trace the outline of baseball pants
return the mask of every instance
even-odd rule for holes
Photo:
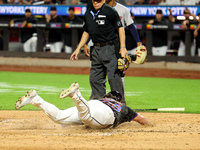
[[[63,42],[57,42],[53,43],[50,43],[50,51],[53,53],[60,53],[62,49],[63,45]]]
[[[29,39],[23,44],[24,52],[36,52],[37,50],[37,40],[38,38],[34,36]]]
[[[178,56],[185,56],[186,49],[185,48],[185,43],[182,41],[180,41],[180,44],[178,50]],[[191,54],[190,52],[191,56],[195,56],[195,46],[193,41],[191,44],[191,50],[190,48]]]
[[[168,46],[161,46],[159,47],[152,47],[152,55],[155,56],[166,56],[167,52]]]
[[[68,46],[65,46],[65,53],[72,53],[72,47]]]
[[[91,52],[91,58],[92,60],[90,72],[90,83],[92,91],[90,99],[101,99],[106,93],[106,84],[105,86],[106,80],[106,75],[107,75],[110,86],[111,91],[118,91],[121,93],[122,97],[122,102],[125,103],[124,93],[122,81],[120,75],[116,72],[117,66],[117,59],[116,55],[115,46],[113,45],[105,45],[107,46],[99,47],[94,47]]]
[[[64,125],[73,124],[80,124],[84,123],[85,125],[90,127],[93,128],[105,128],[113,124],[115,120],[114,114],[111,108],[100,101],[98,100],[92,100],[88,101],[83,98],[81,94],[78,90],[74,95],[72,98],[76,106],[63,110],[58,109],[56,106],[47,102],[38,95],[34,97],[32,101],[31,100],[31,104],[40,109],[52,120],[57,123]]]

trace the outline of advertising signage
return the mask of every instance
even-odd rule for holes
[[[173,10],[172,11],[172,15],[175,16],[179,16],[183,15],[185,8],[185,6],[145,6],[141,7],[135,6],[127,6],[127,7],[134,15],[135,16],[148,16],[150,17],[155,16],[156,12],[157,9],[161,9],[163,13],[164,16],[169,16],[169,9]],[[200,14],[200,7],[198,6],[188,6],[187,8],[189,9],[192,14],[197,15],[199,12]]]
[[[125,6],[137,17],[150,17],[155,16],[156,12],[157,9],[161,9],[163,11],[163,15],[166,16],[170,15],[169,14],[168,8],[172,9],[172,12],[173,16],[179,16],[183,15],[184,9],[185,11],[185,6],[171,6],[147,5],[140,6],[136,5],[138,6]],[[25,11],[26,8],[30,8],[32,12],[33,15],[41,15],[50,14],[50,5],[0,5],[0,15],[24,15]],[[70,6],[66,5],[56,5],[57,9],[57,14],[60,15],[65,16],[69,15],[68,12],[68,10]],[[75,5],[77,6],[74,6],[76,15],[82,16],[85,14],[87,7],[85,6],[81,6]],[[195,15],[197,15],[199,12],[200,14],[200,6],[187,6],[188,9]]]

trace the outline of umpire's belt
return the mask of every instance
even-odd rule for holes
[[[113,40],[112,40],[105,42],[98,43],[94,43],[94,46],[98,47],[102,47],[108,45],[113,45],[115,40],[117,40],[115,39]]]

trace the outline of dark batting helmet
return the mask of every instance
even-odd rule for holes
[[[104,95],[103,97],[105,98],[105,97],[114,99],[115,100],[119,102],[123,101],[122,100],[122,95],[117,91],[113,91],[111,92],[110,92]]]

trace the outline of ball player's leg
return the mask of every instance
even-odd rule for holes
[[[56,50],[55,43],[51,43],[49,44],[50,46],[50,52],[52,53],[56,53]]]
[[[120,71],[120,73],[119,73],[121,77],[123,89],[123,95],[124,93],[123,97],[125,98],[122,99],[122,103],[126,104],[125,91],[125,72],[124,71]]]
[[[63,42],[56,42],[54,43],[55,49],[56,54],[57,53],[61,53],[62,48],[63,46]]]
[[[23,44],[24,52],[31,52],[31,38],[29,39]]]
[[[54,105],[49,103],[44,100],[37,94],[35,90],[29,90],[26,95],[19,98],[15,105],[15,108],[18,109],[19,109],[28,104],[30,104],[40,109],[52,120],[57,123],[65,125],[70,124],[80,124],[81,122],[78,116],[78,112],[76,107],[69,108],[65,110],[61,110],[59,109]]]
[[[65,53],[72,53],[72,47],[65,45]]]
[[[80,119],[84,124],[92,128],[105,128],[113,124],[115,119],[113,111],[112,112],[111,108],[104,104],[100,101],[96,100],[92,100],[88,101],[84,99],[79,90],[79,85],[78,83],[74,83],[72,84],[71,84],[70,88],[62,91],[60,95],[60,98],[71,97],[73,100],[78,110]]]
[[[31,52],[36,52],[37,50],[37,40],[38,40],[37,36],[33,36],[31,39]]]
[[[178,50],[178,56],[185,56],[185,45],[183,41],[181,39],[180,44]]]

